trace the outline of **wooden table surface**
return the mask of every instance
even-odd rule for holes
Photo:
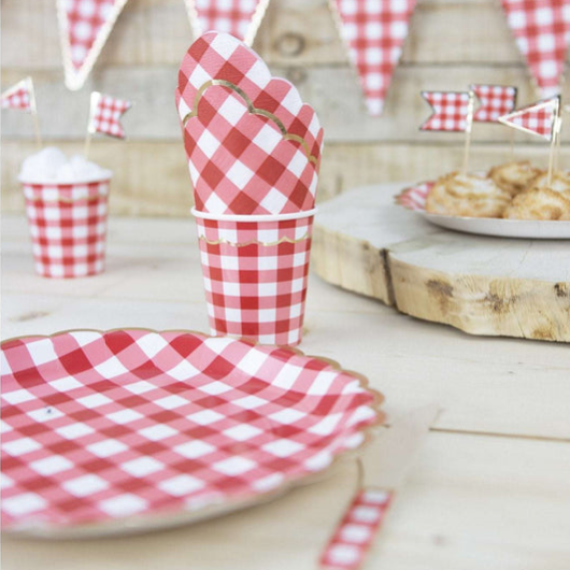
[[[448,327],[417,321],[377,302],[335,288],[312,275],[308,295],[305,339],[301,346],[305,353],[326,356],[368,376],[372,385],[386,394],[388,412],[401,412],[423,403],[438,402],[443,410],[395,504],[365,568],[369,569],[412,570],[566,570],[570,567],[570,349],[569,345],[497,338],[472,337]],[[2,338],[74,328],[109,329],[119,327],[208,330],[195,232],[191,219],[111,219],[106,273],[95,278],[59,281],[34,276],[25,219],[17,216],[4,218],[2,226]],[[116,539],[57,542],[3,538],[3,570],[291,570],[315,570],[318,555],[353,492],[357,470],[351,461],[322,483],[298,489],[275,501],[209,522],[153,534]]]

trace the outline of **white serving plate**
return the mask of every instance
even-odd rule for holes
[[[570,239],[570,221],[515,220],[511,219],[464,217],[443,215],[426,212],[425,207],[425,199],[434,182],[430,181],[417,184],[404,190],[396,196],[396,203],[410,210],[435,225],[456,231],[480,235],[525,239]]]

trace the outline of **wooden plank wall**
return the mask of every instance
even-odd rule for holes
[[[517,50],[497,0],[419,0],[401,62],[394,75],[383,117],[372,119],[366,113],[355,72],[350,65],[326,0],[272,0],[254,45],[275,72],[291,79],[318,111],[326,132],[326,146],[319,191],[321,199],[327,199],[355,185],[436,176],[461,164],[462,134],[420,133],[417,128],[430,112],[418,93],[422,89],[464,89],[469,82],[513,84],[520,88],[519,104],[529,103],[537,98],[521,55]],[[185,215],[191,204],[190,184],[173,101],[177,67],[192,38],[183,0],[131,0],[123,11],[87,85],[79,92],[71,93],[64,88],[54,0],[2,0],[2,84],[4,88],[30,73],[35,79],[42,131],[47,142],[61,146],[68,153],[81,152],[87,117],[89,92],[94,89],[136,101],[136,107],[125,116],[124,123],[130,138],[126,143],[101,138],[92,145],[92,158],[115,171],[112,206],[114,213],[138,215]],[[20,163],[34,148],[29,116],[8,110],[2,114],[2,198],[4,211],[23,211],[23,201],[15,178]],[[509,130],[499,126],[477,124],[475,129],[472,159],[473,168],[484,168],[509,156]],[[548,145],[537,139],[517,133],[516,154],[546,165]],[[569,163],[570,150],[564,143],[561,164]]]

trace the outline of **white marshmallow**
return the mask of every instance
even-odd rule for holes
[[[39,152],[25,159],[20,170],[19,179],[24,182],[35,183],[80,183],[103,179],[111,176],[112,172],[94,163],[90,162],[80,155],[75,155],[68,160],[65,154],[59,149],[55,147],[47,147]]]

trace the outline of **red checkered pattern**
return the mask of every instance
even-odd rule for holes
[[[248,34],[254,15],[259,8],[259,4],[266,4],[265,0],[186,0],[188,11],[191,17],[197,16],[198,22],[198,35],[206,31],[213,30],[228,33],[242,40],[244,40]]]
[[[420,94],[430,105],[434,112],[420,128],[420,130],[465,132],[467,126],[467,117],[469,109],[469,93],[465,92],[451,92],[429,91],[424,91]]]
[[[120,121],[121,116],[131,107],[131,102],[119,99],[106,95],[95,92],[92,95],[91,123],[89,128],[92,133],[99,132],[106,135],[123,139],[126,135]]]
[[[533,104],[518,110],[516,112],[499,117],[499,121],[504,124],[511,127],[546,139],[551,141],[554,132],[560,101],[558,96],[553,98]]]
[[[32,112],[32,95],[31,91],[32,87],[30,78],[26,78],[15,85],[0,95],[0,107],[4,109],[12,108]]]
[[[479,102],[479,106],[473,115],[473,121],[480,122],[497,122],[500,116],[510,113],[516,108],[517,91],[516,87],[495,85],[470,85],[470,89],[474,92]]]
[[[62,278],[81,277],[100,273],[104,270],[105,244],[108,206],[109,179],[85,184],[39,184],[23,183],[27,214],[32,241],[36,272],[45,277],[58,277]]]
[[[395,198],[396,203],[410,210],[425,210],[425,205],[427,197],[432,187],[434,186],[435,182],[432,181],[428,182],[420,183],[404,190]]]
[[[265,344],[296,345],[301,341],[310,256],[313,216],[299,219],[262,222],[239,222],[197,219],[201,257],[209,318],[213,334],[230,335],[250,338]]]
[[[372,544],[376,532],[383,522],[387,511],[393,499],[393,492],[369,488],[359,491],[353,501],[326,548],[321,558],[321,568],[331,570],[356,570],[361,567],[365,557]]]
[[[341,33],[349,47],[350,56],[359,74],[369,112],[373,115],[381,114],[387,91],[395,68],[400,58],[403,44],[408,34],[409,22],[416,4],[416,0],[336,0],[336,6],[339,14]]]
[[[381,413],[375,409],[374,394],[365,389],[355,376],[332,367],[329,363],[282,348],[254,346],[247,342],[183,332],[159,333],[141,330],[123,330],[111,332],[73,331],[50,337],[31,337],[2,343],[2,526],[12,530],[46,530],[90,523],[102,523],[135,515],[161,515],[198,511],[216,504],[249,500],[326,469],[337,455],[361,445],[365,429],[380,419]]]
[[[57,0],[63,2],[65,13],[67,17],[67,29],[71,61],[75,69],[80,69],[84,64],[100,34],[105,32],[104,28],[109,25],[110,20],[117,16],[116,12],[125,4],[127,0]]]
[[[273,78],[263,61],[249,48],[231,36],[210,31],[193,43],[180,67],[177,103],[181,121],[194,109],[196,97],[201,88],[210,81],[227,81],[241,90],[251,102],[254,108],[273,115],[289,135],[300,138],[306,142],[306,149],[297,141],[286,139],[276,121],[256,113],[250,113],[242,96],[228,87],[216,85],[205,90],[196,109],[197,116],[189,118],[184,129],[184,142],[195,193],[196,207],[200,211],[218,214],[281,214],[313,209],[314,204],[323,138],[323,131],[314,110],[303,102],[294,86],[286,80]],[[309,155],[315,158],[316,164],[307,158],[307,149]]]
[[[506,14],[508,23],[515,37],[518,47],[525,57],[529,68],[541,91],[543,96],[548,96],[558,93],[563,72],[564,64],[570,42],[570,5],[568,0],[502,0],[502,4]]]

